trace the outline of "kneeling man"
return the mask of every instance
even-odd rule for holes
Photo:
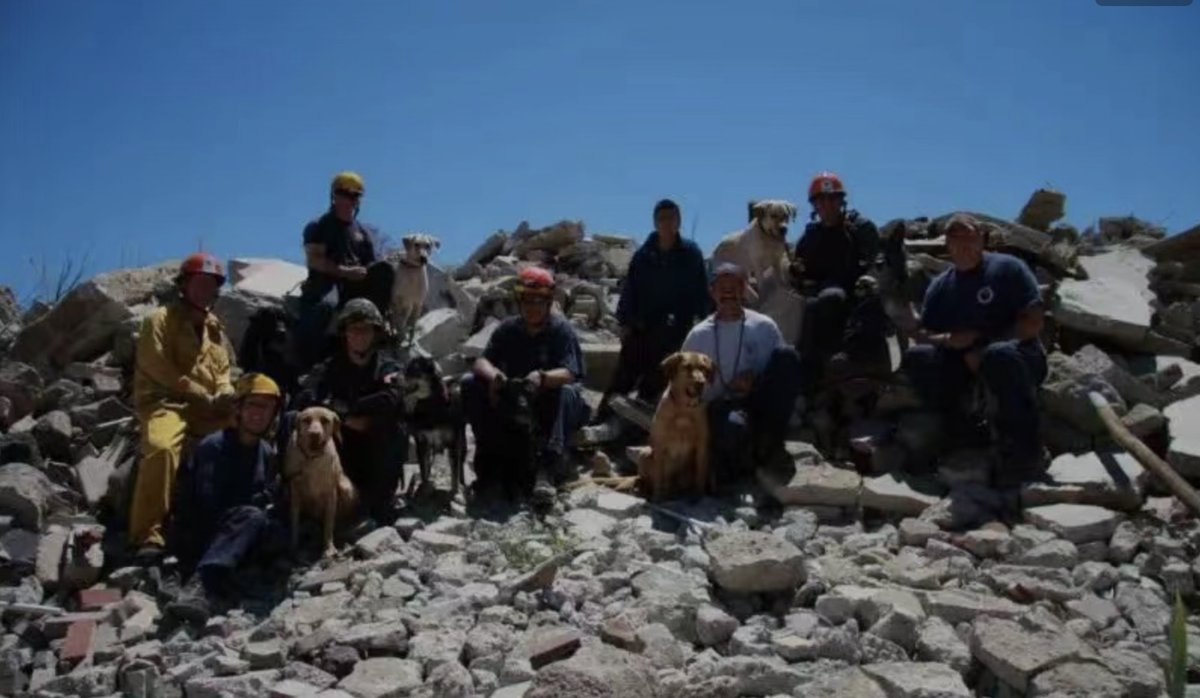
[[[994,427],[1000,440],[996,445],[1000,464],[993,477],[997,487],[1010,488],[1035,477],[1041,463],[1038,413],[1034,394],[1047,375],[1046,353],[1039,338],[1044,318],[1041,296],[1036,279],[1024,262],[1010,255],[984,252],[985,240],[979,223],[969,215],[957,214],[946,223],[945,236],[953,266],[934,279],[926,293],[921,318],[924,343],[912,347],[905,356],[905,370],[924,403],[944,414],[948,434],[970,434],[964,402],[975,379],[981,379],[995,400],[997,411]]]
[[[747,276],[743,268],[731,263],[722,263],[715,269],[710,285],[710,293],[715,304],[716,312],[695,326],[684,341],[683,350],[699,352],[711,358],[716,369],[704,397],[709,404],[710,437],[716,474],[724,480],[747,474],[744,455],[749,453],[754,467],[769,464],[783,453],[787,428],[801,389],[800,359],[795,350],[785,342],[777,325],[770,317],[746,308]]]

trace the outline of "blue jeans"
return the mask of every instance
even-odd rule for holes
[[[486,481],[493,478],[497,481],[506,475],[530,480],[538,467],[549,465],[556,468],[563,457],[569,437],[588,422],[591,410],[584,400],[579,384],[569,384],[559,388],[538,391],[532,405],[537,443],[529,444],[526,433],[514,421],[509,408],[503,402],[492,406],[488,393],[488,385],[469,372],[462,379],[461,386],[464,410],[475,437],[476,451],[474,467],[477,478]],[[530,452],[539,454],[541,462],[530,462]]]
[[[1045,352],[1038,343],[1012,340],[991,343],[983,349],[978,375],[996,402],[997,412],[994,425],[1000,437],[1001,454],[1020,461],[1036,457],[1040,452],[1038,411],[1036,401],[1036,389],[1045,379],[1048,371]],[[958,433],[965,425],[964,399],[975,380],[963,358],[964,352],[931,345],[916,345],[909,349],[904,358],[904,369],[917,393],[928,407],[941,413],[947,420],[948,433]]]

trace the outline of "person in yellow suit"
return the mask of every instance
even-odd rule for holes
[[[134,386],[134,406],[141,428],[140,460],[131,503],[128,539],[142,562],[154,562],[162,556],[165,543],[164,528],[186,439],[201,437],[230,425],[236,400],[230,374],[231,364],[229,344],[221,323],[211,311],[225,280],[223,265],[213,256],[197,252],[183,261],[177,281],[180,296],[176,302],[157,309],[144,319],[136,351]]]

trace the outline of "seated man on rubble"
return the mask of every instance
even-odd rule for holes
[[[297,411],[317,404],[329,407],[340,417],[342,426],[338,451],[343,471],[355,486],[367,514],[377,522],[385,523],[395,519],[395,499],[408,449],[408,437],[402,423],[403,398],[402,367],[389,352],[380,348],[385,331],[384,318],[376,306],[366,298],[356,298],[347,303],[337,318],[338,344],[332,356],[320,364],[304,379],[302,387],[293,404]]]
[[[183,261],[176,281],[179,293],[178,300],[154,311],[143,320],[136,349],[133,401],[141,432],[140,455],[129,512],[129,541],[142,565],[160,562],[165,545],[164,528],[185,443],[229,426],[234,404],[229,343],[219,319],[211,312],[225,278],[222,263],[207,253],[195,253]]]
[[[691,326],[710,311],[704,255],[695,243],[680,237],[681,213],[677,203],[665,198],[656,204],[653,213],[655,229],[631,259],[616,313],[621,329],[621,352],[616,373],[600,404],[597,419],[608,418],[608,402],[615,396],[637,388],[639,399],[652,405],[656,403],[667,385],[659,364],[670,354],[678,350]]]
[[[556,480],[566,476],[566,448],[572,434],[587,423],[591,411],[584,401],[579,383],[585,374],[580,343],[568,321],[550,312],[556,283],[548,270],[529,266],[519,273],[515,290],[520,316],[507,318],[498,325],[472,371],[463,379],[462,392],[466,414],[476,439],[474,467],[481,491],[491,491],[501,486],[511,494],[532,484],[535,504],[544,505],[553,501]]]
[[[811,391],[824,376],[831,359],[838,364],[841,372],[853,366],[863,369],[882,367],[885,373],[891,373],[890,358],[886,341],[887,319],[873,278],[864,276],[872,272],[882,245],[874,222],[847,208],[845,188],[840,178],[832,172],[820,172],[809,184],[808,199],[813,208],[813,218],[796,244],[792,272],[798,291],[807,297],[802,330],[797,345],[803,359],[807,388]]]
[[[212,602],[221,603],[232,601],[237,595],[236,571],[265,541],[269,533],[282,531],[270,512],[274,499],[274,451],[267,436],[280,409],[281,393],[275,382],[264,374],[250,373],[238,380],[235,426],[211,434],[202,440],[181,469],[175,492],[169,540],[171,552],[179,559],[181,573],[191,577],[190,584],[167,610],[186,620],[203,623],[212,611]]]
[[[716,372],[706,391],[713,462],[718,477],[728,481],[746,474],[752,467],[771,466],[786,454],[784,447],[787,429],[801,388],[800,358],[794,348],[787,344],[776,324],[770,317],[744,307],[747,288],[747,275],[740,266],[723,262],[714,272],[710,286],[715,312],[694,327],[684,341],[682,350],[703,353],[713,360]]]
[[[355,172],[341,172],[333,178],[330,188],[330,207],[326,213],[306,225],[302,236],[308,276],[301,287],[298,345],[301,354],[300,359],[305,369],[326,357],[331,349],[326,333],[336,311],[354,298],[368,298],[378,308],[389,307],[395,270],[385,261],[377,259],[373,230],[357,219],[365,187],[362,177]]]
[[[995,400],[998,466],[994,471],[994,484],[1001,489],[1013,488],[1038,475],[1042,463],[1036,391],[1047,375],[1046,354],[1039,337],[1044,319],[1041,294],[1034,275],[1023,261],[1005,254],[984,252],[985,239],[979,223],[969,215],[955,214],[945,224],[945,237],[953,266],[934,279],[928,289],[921,314],[922,343],[910,348],[904,359],[905,371],[924,403],[944,415],[946,433],[967,440],[979,431],[971,422],[966,402],[976,378],[980,380]]]

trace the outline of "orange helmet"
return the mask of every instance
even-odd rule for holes
[[[822,171],[815,176],[811,181],[808,191],[808,199],[811,203],[817,196],[828,194],[839,195],[844,197],[847,194],[845,188],[839,176],[835,173],[828,171]]]
[[[196,252],[186,258],[180,266],[179,274],[181,278],[196,274],[206,274],[217,278],[220,284],[223,284],[226,278],[222,263],[213,255],[203,252]]]
[[[518,298],[527,295],[549,298],[553,296],[555,284],[552,274],[546,269],[535,266],[529,266],[519,272],[515,289],[515,293]]]

